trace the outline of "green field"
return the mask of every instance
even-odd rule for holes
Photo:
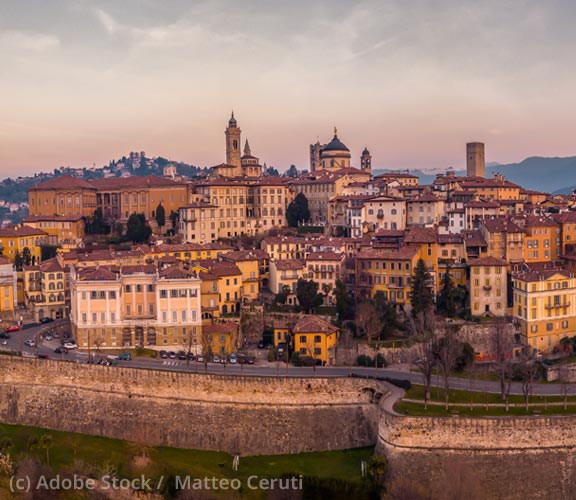
[[[394,407],[398,413],[416,416],[449,416],[456,412],[460,415],[467,416],[480,416],[532,415],[536,414],[549,415],[576,414],[576,396],[570,396],[566,397],[567,405],[566,411],[563,405],[564,400],[563,396],[544,396],[534,395],[529,398],[529,409],[525,408],[523,395],[509,395],[509,408],[506,412],[505,403],[502,399],[500,394],[482,392],[482,383],[477,381],[474,387],[474,392],[459,390],[449,390],[449,408],[446,412],[444,405],[429,404],[427,409],[424,408],[424,399],[425,395],[424,386],[420,385],[413,385],[406,393],[403,399],[414,400],[419,402],[401,400]],[[431,387],[430,401],[444,403],[444,392],[442,387]]]
[[[305,476],[304,485],[309,491],[305,498],[316,498],[320,492],[342,490],[343,498],[372,498],[366,491],[366,481],[361,478],[361,461],[370,461],[373,451],[373,447],[339,451],[307,453],[289,455],[240,457],[238,472],[232,469],[233,457],[226,453],[161,447],[151,447],[135,443],[100,437],[28,427],[0,424],[0,443],[7,437],[12,443],[11,454],[17,462],[29,456],[50,469],[52,473],[70,474],[77,473],[101,478],[103,471],[114,471],[119,478],[135,478],[143,474],[153,479],[153,485],[163,477],[162,494],[164,498],[174,498],[174,488],[175,476],[190,476],[194,478],[237,478],[246,486],[248,477],[254,475],[263,478],[279,478],[285,475]],[[260,490],[250,490],[244,486],[236,494],[238,498],[267,498],[267,493]],[[9,498],[8,477],[0,475],[0,499]],[[53,441],[48,450],[35,442],[48,433]],[[78,494],[73,496],[63,494],[56,498],[89,498]]]

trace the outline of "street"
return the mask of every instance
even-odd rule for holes
[[[382,368],[346,367],[342,366],[316,367],[297,367],[280,362],[269,363],[265,361],[258,360],[256,365],[208,363],[180,360],[143,357],[133,357],[131,361],[115,360],[116,366],[147,369],[242,376],[277,377],[347,377],[351,376],[386,377],[407,380],[417,384],[422,384],[422,375],[413,369],[409,372],[406,366]],[[19,351],[21,344],[26,357],[46,356],[50,359],[86,363],[88,359],[87,351],[71,350],[66,354],[54,354],[54,349],[62,343],[60,338],[49,341],[39,339],[39,334],[50,326],[35,323],[24,325],[22,331],[10,332],[11,338],[6,340],[6,345],[0,345],[0,352],[4,350]],[[499,381],[470,380],[465,378],[450,377],[450,388],[477,392],[500,393]],[[561,384],[538,383],[533,385],[532,395],[562,395]],[[520,383],[512,383],[510,394],[522,394],[522,387]],[[443,386],[443,381],[440,376],[432,376],[432,386]],[[576,384],[567,384],[567,394],[576,396]],[[106,350],[98,352],[92,351],[92,355],[97,359],[107,357]],[[32,347],[24,345],[25,340],[37,340],[37,347]]]

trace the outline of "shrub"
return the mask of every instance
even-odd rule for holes
[[[373,367],[374,365],[374,361],[370,356],[364,355],[359,355],[356,360],[356,365],[359,366]]]
[[[268,362],[272,362],[276,361],[276,350],[272,348],[270,350],[269,348],[267,359],[268,357]]]
[[[381,353],[378,353],[375,358],[375,366],[379,368],[386,367],[386,361],[384,357]]]

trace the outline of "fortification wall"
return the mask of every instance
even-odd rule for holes
[[[576,497],[576,417],[481,418],[448,417],[444,418],[406,417],[388,414],[384,412],[381,417],[377,450],[389,458],[391,480],[402,476],[423,482],[432,492],[432,498],[441,498],[448,485],[454,486],[455,482],[461,481],[461,489],[474,488],[480,498],[504,500],[514,500],[519,498],[571,500]]]
[[[219,450],[246,455],[255,454],[278,454],[351,448],[376,444],[379,417],[378,400],[386,387],[378,382],[352,379],[317,378],[311,379],[222,376],[76,364],[45,360],[0,357],[0,421],[4,422],[105,436],[150,444],[199,449]]]

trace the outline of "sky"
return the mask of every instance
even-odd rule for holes
[[[330,141],[335,125],[341,140],[349,147],[356,167],[363,147],[370,148],[374,168],[441,169],[465,166],[465,142],[485,141],[487,161],[506,163],[520,161],[528,156],[576,156],[576,65],[573,60],[576,46],[576,3],[572,0],[434,0],[293,0],[289,2],[266,0],[25,0],[0,0],[0,177],[23,175],[64,166],[101,166],[134,150],[206,167],[225,161],[224,129],[233,109],[244,139],[248,137],[253,155],[283,171],[291,164],[308,169],[310,143]]]

